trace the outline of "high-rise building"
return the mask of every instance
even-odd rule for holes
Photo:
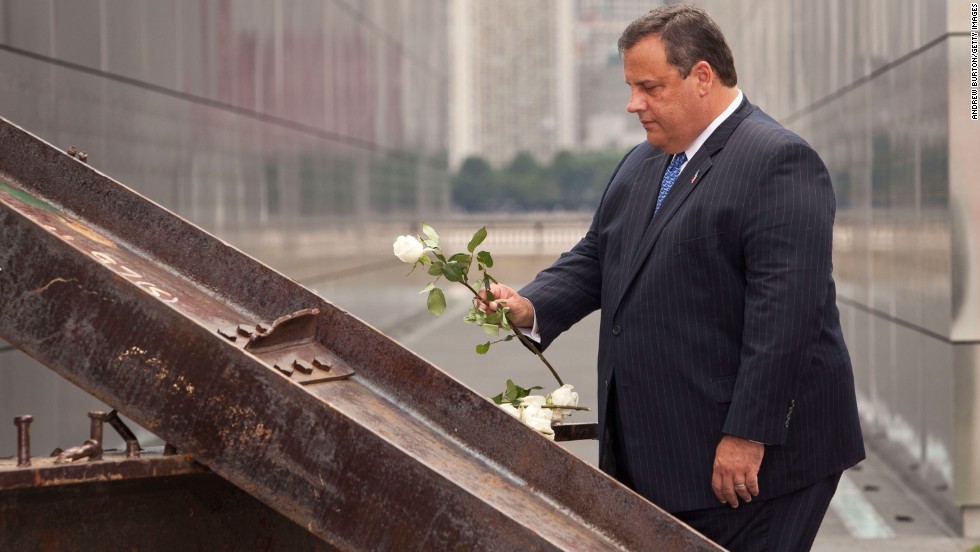
[[[590,150],[613,149],[626,149],[644,140],[645,134],[635,115],[630,114],[625,110],[629,99],[629,89],[624,83],[622,62],[618,54],[617,43],[619,36],[628,24],[660,3],[640,0],[578,0],[576,18],[576,55],[579,101],[579,124],[577,140],[581,149]]]
[[[563,0],[543,0],[531,3],[521,0],[455,0],[451,3],[450,30],[452,87],[451,100],[450,162],[457,167],[469,155],[479,155],[496,165],[505,164],[521,151],[528,151],[541,161],[548,161],[558,150],[574,148],[576,135],[576,85],[574,75],[573,42],[574,4]]]

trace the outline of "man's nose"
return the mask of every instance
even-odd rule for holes
[[[646,107],[645,103],[639,95],[631,93],[629,101],[626,108],[629,113],[635,113],[643,111]]]

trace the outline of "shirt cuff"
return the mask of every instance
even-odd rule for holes
[[[518,329],[527,337],[539,344],[540,344],[541,340],[541,335],[540,335],[536,312],[534,312],[533,323],[532,327],[529,328],[525,327],[519,327]],[[533,310],[533,304],[528,301],[529,305],[530,303]]]

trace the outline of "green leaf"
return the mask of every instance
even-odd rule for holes
[[[479,229],[474,235],[468,245],[467,248],[470,253],[473,253],[476,247],[477,247],[485,240],[487,236],[487,232],[485,226]]]
[[[506,391],[501,394],[507,398],[509,402],[516,403],[522,398],[530,395],[532,391],[544,389],[540,386],[536,386],[528,388],[524,388],[516,384],[511,380],[507,380],[507,386]]]
[[[472,260],[472,256],[468,254],[464,253],[459,253],[452,255],[449,259],[450,262],[454,261],[462,265],[470,266]]]
[[[488,313],[485,318],[485,323],[488,324],[498,325],[501,323],[502,315],[501,311],[498,310],[492,313]]]
[[[483,324],[481,327],[485,333],[495,337],[499,336],[499,331],[500,327],[495,324]]]
[[[443,268],[443,274],[448,281],[455,282],[464,281],[464,273],[458,262],[454,261],[448,261]]]
[[[494,402],[495,404],[499,405],[504,403],[503,397],[503,393],[501,393],[490,398],[490,400]]]
[[[427,224],[423,222],[422,225],[422,230],[425,235],[430,239],[436,243],[436,246],[438,246],[439,236],[433,228]]]
[[[420,240],[423,244],[432,249],[435,249],[439,247],[438,241],[434,240],[424,237],[420,237]]]
[[[443,292],[439,287],[434,287],[430,291],[427,300],[427,309],[436,316],[440,316],[446,309],[446,300]]]
[[[506,383],[506,390],[503,394],[509,399],[510,403],[516,401],[518,397],[519,389],[516,385],[512,380],[508,379]]]
[[[486,342],[486,343],[476,345],[476,350],[477,354],[486,354],[489,350],[490,346],[490,342]]]
[[[435,284],[431,282],[424,288],[424,289],[419,292],[419,294],[423,294],[429,292],[433,289],[435,288]]]
[[[428,274],[435,276],[442,276],[444,271],[443,266],[445,265],[440,261],[434,261],[428,269]]]
[[[486,251],[481,251],[477,254],[477,258],[479,262],[489,268],[493,266],[493,261],[492,257],[490,253]]]

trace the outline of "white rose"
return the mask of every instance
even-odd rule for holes
[[[498,405],[499,408],[512,416],[518,419],[520,419],[521,412],[514,406],[510,403],[502,403]]]
[[[570,411],[561,409],[549,409],[551,412],[551,418],[553,423],[561,423],[564,419],[566,415]]]
[[[579,394],[573,391],[574,387],[568,384],[564,384],[562,387],[552,392],[550,396],[552,405],[559,406],[578,406]]]
[[[524,405],[536,404],[542,406],[548,404],[546,397],[539,395],[529,395],[521,398],[521,403]]]
[[[549,404],[556,406],[578,406],[579,394],[573,391],[573,385],[565,384],[560,388],[551,393],[548,398]],[[553,409],[552,414],[553,421],[560,422],[574,411],[563,409]]]
[[[540,405],[535,404],[531,403],[526,405],[521,406],[520,411],[520,420],[524,421],[529,418],[537,417],[541,409]]]
[[[416,263],[422,256],[424,252],[424,246],[416,237],[409,235],[404,235],[397,238],[393,245],[393,249],[394,255],[404,262],[412,264]]]
[[[537,405],[533,405],[524,408],[523,422],[533,429],[553,439],[554,437],[554,432],[551,426],[550,418],[539,417],[529,413],[529,410],[533,410],[535,406],[539,414],[542,411],[547,412],[548,409],[542,409]]]

